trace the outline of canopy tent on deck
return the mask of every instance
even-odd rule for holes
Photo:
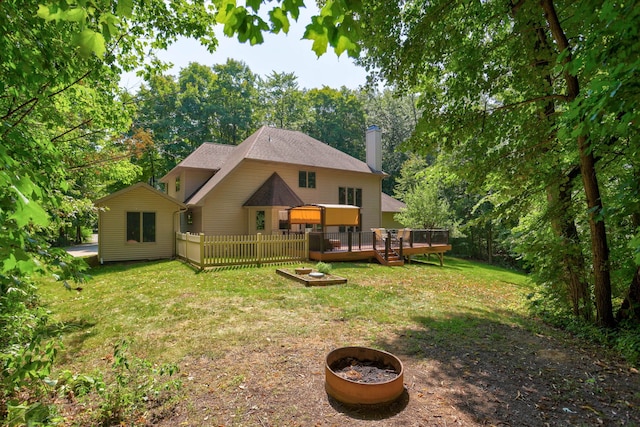
[[[321,225],[323,229],[327,226],[360,226],[360,208],[357,206],[349,205],[327,204],[313,204],[300,206],[288,209],[288,216],[289,224],[317,224]]]

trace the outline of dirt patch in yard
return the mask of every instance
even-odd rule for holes
[[[236,347],[220,356],[199,356],[182,360],[181,367],[184,385],[176,404],[170,407],[156,408],[146,415],[146,424],[157,426],[438,426],[462,425],[467,426],[499,425],[506,426],[640,425],[640,376],[637,370],[620,361],[608,357],[598,348],[587,346],[570,338],[531,333],[518,327],[488,322],[473,325],[473,334],[451,342],[439,342],[429,328],[383,331],[377,334],[377,342],[352,342],[348,344],[373,346],[391,352],[403,361],[406,393],[394,404],[376,408],[346,406],[328,397],[324,389],[324,361],[327,353],[343,344],[343,338],[336,333],[335,342],[322,338],[280,338]],[[329,327],[339,332],[340,321]]]

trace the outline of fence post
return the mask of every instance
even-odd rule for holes
[[[199,238],[200,236],[200,243],[199,241],[200,249],[200,268],[203,269],[204,269],[205,265],[204,256],[204,243],[205,237],[204,233],[200,233]]]
[[[184,256],[186,261],[188,262],[190,261],[188,255],[188,248],[189,244],[188,237],[188,233],[184,233],[182,237],[185,239],[185,247]]]
[[[257,233],[256,250],[257,265],[261,267],[262,249],[262,235],[261,233]]]
[[[308,261],[309,259],[310,244],[309,239],[310,239],[310,235],[308,231],[305,231],[304,251],[305,260]]]

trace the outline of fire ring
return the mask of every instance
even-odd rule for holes
[[[341,402],[348,404],[378,404],[391,403],[398,399],[404,392],[403,376],[404,370],[402,363],[397,357],[390,353],[383,351],[365,347],[342,347],[332,351],[326,356],[325,371],[325,388],[328,395]]]

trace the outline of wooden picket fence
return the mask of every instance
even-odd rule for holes
[[[202,269],[209,267],[240,265],[260,265],[266,263],[276,263],[308,260],[309,242],[308,234],[270,235],[257,234],[249,235],[207,236],[203,234],[178,233],[176,235],[176,253],[178,257],[188,261]]]

